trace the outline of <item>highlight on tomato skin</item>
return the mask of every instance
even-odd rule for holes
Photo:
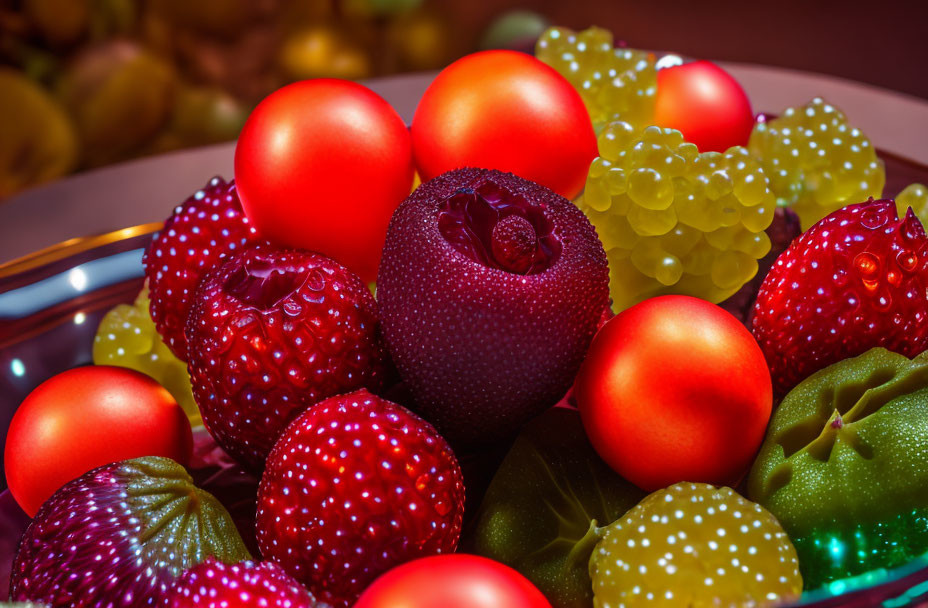
[[[380,577],[361,595],[354,608],[485,608],[491,607],[522,608],[551,608],[551,604],[531,582],[512,568],[490,559],[474,555],[458,553],[441,555],[417,559],[392,569]]]
[[[411,191],[414,174],[411,139],[407,127],[395,109],[379,95],[359,83],[335,79],[315,79],[293,83],[272,93],[257,106],[245,123],[235,150],[235,177],[244,212],[262,237],[281,245],[319,252],[341,263],[369,282],[375,279],[386,231],[394,210]]]
[[[727,72],[716,64],[705,60],[700,60],[663,69],[658,71],[654,121],[658,126],[675,129],[681,132],[686,140],[695,144],[701,152],[711,151],[722,152],[733,146],[746,146],[755,122],[749,99],[741,85]]]
[[[772,383],[764,356],[752,335],[735,317],[712,303],[690,296],[669,295],[652,298],[623,311],[607,322],[595,337],[577,378],[574,392],[587,435],[599,455],[619,474],[649,492],[683,481],[734,486],[747,471],[761,443],[772,409]]]
[[[502,170],[541,184],[572,200],[582,190],[590,164],[598,154],[595,133],[587,110],[580,96],[570,83],[553,69],[533,56],[513,51],[496,50],[479,52],[463,57],[445,68],[430,85],[419,102],[411,128],[413,147],[417,168],[424,182],[450,170],[468,167]]]

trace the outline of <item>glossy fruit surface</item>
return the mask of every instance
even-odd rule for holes
[[[550,67],[529,55],[513,51],[495,50],[475,53],[458,60],[443,70],[430,85],[418,104],[411,129],[416,165],[423,180],[427,181],[443,173],[464,167],[474,167],[509,172],[543,185],[568,198],[574,198],[583,187],[585,175],[596,154],[596,142],[589,116],[579,95],[568,82]]]
[[[777,260],[761,286],[755,306],[753,332],[767,359],[777,394],[782,396],[800,381],[814,372],[840,360],[861,354],[875,345],[912,357],[928,348],[928,301],[925,296],[928,285],[928,238],[922,225],[911,211],[900,220],[892,200],[871,201],[837,210],[801,235]]]
[[[758,121],[751,135],[748,147],[752,155],[760,161],[770,181],[771,188],[776,195],[778,204],[792,206],[799,215],[804,231],[830,213],[847,205],[859,203],[870,197],[878,198],[882,196],[885,179],[885,168],[869,139],[858,129],[852,126],[841,111],[820,98],[815,98],[803,106],[787,108],[778,118]]]
[[[654,124],[680,131],[686,140],[696,145],[700,151],[724,152],[732,146],[746,146],[754,125],[754,117],[748,97],[739,83],[726,71],[714,63],[705,60],[686,63],[660,70],[657,75],[657,92],[655,101]]]
[[[418,559],[397,567],[379,578],[361,596],[354,608],[467,608],[550,608],[550,604],[536,587],[516,571],[498,562],[481,557],[464,554],[455,554]]]
[[[638,607],[719,606],[744,607],[779,605],[799,599],[803,586],[795,549],[775,517],[762,507],[743,498],[730,488],[696,483],[679,483],[651,494],[619,520],[609,526],[590,559],[595,608],[618,606]]]
[[[452,450],[432,426],[401,407],[363,390],[326,399],[305,411],[288,426],[270,454],[259,488],[256,525],[258,545],[264,558],[278,562],[318,598],[338,608],[348,607],[377,576],[397,565],[419,557],[455,551],[462,527],[464,491],[460,469]]]
[[[772,406],[771,383],[763,355],[748,330],[729,313],[703,300],[686,296],[661,296],[641,303],[615,316],[598,333],[577,378],[575,394],[587,434],[600,456],[623,476],[645,490],[655,490],[683,480],[735,484],[748,469],[764,434]]]
[[[835,363],[799,383],[783,400],[771,420],[768,433],[748,480],[749,495],[770,510],[780,521],[797,547],[802,573],[810,590],[833,580],[903,564],[928,550],[928,459],[923,448],[928,438],[928,422],[923,411],[928,395],[928,359],[921,355],[913,359],[876,347],[859,356]]]
[[[103,465],[68,483],[44,504],[24,534],[13,564],[11,583],[11,598],[17,601],[34,601],[46,603],[54,608],[94,608],[102,606],[157,606],[162,601],[174,579],[184,571],[210,556],[229,562],[236,562],[250,557],[228,513],[212,495],[195,487],[184,468],[168,458],[147,457]]]
[[[621,120],[642,128],[653,124],[654,107],[657,88],[657,72],[654,53],[628,48],[621,45],[614,46],[612,32],[595,26],[579,32],[561,27],[551,27],[537,40],[535,53],[538,58],[555,69],[571,83],[581,96],[598,131],[608,122]]]
[[[133,304],[119,304],[105,314],[94,337],[93,360],[96,365],[109,365],[130,368],[150,376],[167,389],[184,410],[193,426],[203,423],[194,399],[186,364],[175,357],[159,335],[149,313],[150,303],[147,284],[141,291]]]
[[[122,367],[89,366],[75,368],[56,375],[33,390],[16,411],[8,433],[4,453],[6,477],[10,490],[25,512],[33,516],[44,501],[64,484],[98,466],[128,458],[143,456],[164,456],[186,463],[191,456],[192,438],[190,425],[184,412],[167,390],[146,375]]]
[[[165,598],[163,608],[324,608],[323,604],[317,603],[310,593],[275,563],[246,561],[229,565],[213,558],[209,558],[183,573],[175,582]]]
[[[196,399],[208,431],[227,452],[252,470],[260,470],[270,449],[285,426],[305,408],[325,398],[364,387],[376,390],[383,387],[385,372],[384,353],[380,343],[376,305],[369,290],[356,275],[334,261],[316,253],[267,246],[250,249],[231,258],[204,278],[195,296],[186,334],[191,350],[188,365]]]
[[[611,295],[616,312],[657,294],[687,294],[718,303],[731,296],[757,273],[757,261],[767,253],[771,245],[765,231],[773,219],[776,205],[763,171],[743,148],[731,148],[723,154],[713,152],[701,153],[677,131],[650,126],[642,130],[622,121],[608,124],[598,138],[599,156],[591,165],[584,193],[578,204],[596,228],[609,258]]]
[[[555,407],[535,418],[523,429],[494,476],[479,509],[472,538],[464,541],[463,548],[513,567],[536,585],[556,608],[589,608],[593,599],[588,563],[592,550],[605,531],[605,526],[619,518],[645,496],[644,492],[619,476],[596,453],[586,437],[578,411],[564,407]]]
[[[452,171],[420,186],[397,210],[389,230],[378,282],[378,295],[385,338],[394,362],[413,395],[416,411],[435,425],[453,443],[485,443],[513,434],[525,421],[559,401],[569,389],[608,301],[607,265],[602,246],[587,219],[572,203],[543,187],[510,174],[476,169]]]
[[[259,240],[256,232],[244,215],[234,182],[225,182],[222,178],[214,177],[205,186],[176,207],[162,229],[153,239],[143,257],[149,291],[151,316],[162,338],[177,358],[183,361],[187,361],[187,347],[184,330],[195,290],[201,278],[230,254],[254,244]]]
[[[394,109],[376,93],[359,84],[345,80],[317,79],[293,83],[271,94],[251,113],[239,138],[235,154],[235,174],[245,212],[261,235],[279,244],[319,252],[343,264],[369,282],[375,278],[387,227],[394,209],[408,195],[413,178],[412,148],[408,129]]]

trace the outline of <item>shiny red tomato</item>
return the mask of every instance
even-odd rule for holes
[[[710,61],[696,61],[658,71],[654,121],[657,125],[679,130],[687,141],[694,143],[700,151],[715,151],[722,152],[735,145],[746,145],[755,122],[749,99],[740,84],[726,71]]]
[[[474,53],[454,62],[442,71],[428,88],[418,105],[411,129],[416,164],[424,181],[450,170],[467,166],[503,170],[542,184],[568,198],[574,198],[583,188],[590,165],[597,155],[597,144],[591,121],[581,98],[572,85],[554,70],[532,56],[517,52],[499,50]]]
[[[86,366],[63,372],[44,382],[31,392],[15,412],[7,436],[4,453],[6,478],[11,493],[26,513],[33,517],[42,503],[64,484],[90,470],[109,463],[142,456],[164,456],[186,465],[192,453],[192,432],[186,415],[169,392],[148,376],[126,368],[106,366]]]
[[[750,332],[728,312],[704,300],[687,296],[660,296],[637,304],[608,321],[595,337],[575,383],[575,395],[588,436],[599,455],[620,474],[649,492],[683,481],[733,485],[748,469],[762,440],[772,409],[772,384],[764,356]]]
[[[261,235],[280,244],[319,252],[345,265],[369,282],[375,279],[388,224],[396,207],[410,193],[414,170],[409,132],[398,113],[376,93],[355,82],[333,79],[318,79],[298,82],[279,89],[262,101],[250,115],[237,142],[234,165],[237,187],[246,215]]]
[[[551,604],[531,582],[512,568],[498,562],[479,556],[463,554],[448,554],[418,559],[406,563],[391,570],[377,579],[361,596],[352,608],[551,608]]]

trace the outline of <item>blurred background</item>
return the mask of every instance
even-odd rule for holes
[[[290,81],[319,77],[359,79],[440,68],[455,58],[481,48],[510,48],[531,51],[536,38],[550,23],[580,29],[596,24],[609,29],[631,47],[673,51],[694,57],[759,63],[841,76],[928,99],[928,2],[888,1],[879,3],[783,0],[775,2],[653,0],[645,1],[546,0],[478,2],[474,0],[0,0],[0,200],[29,187],[75,172],[142,156],[233,140],[251,108],[267,94]]]

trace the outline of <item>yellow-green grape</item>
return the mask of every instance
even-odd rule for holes
[[[895,200],[898,213],[900,218],[904,217],[908,208],[912,208],[916,215],[923,224],[928,222],[928,187],[918,183],[913,183],[908,186],[899,193]]]
[[[94,340],[93,360],[96,365],[112,365],[130,368],[149,375],[167,389],[182,407],[194,426],[202,424],[200,414],[193,397],[191,384],[186,365],[174,356],[161,339],[149,314],[149,302],[147,283],[132,305],[121,304],[108,311],[100,323]]]
[[[654,54],[644,51],[625,48],[614,48],[612,32],[594,26],[578,33],[563,27],[552,27],[545,31],[536,43],[536,57],[552,67],[567,79],[580,92],[597,132],[609,121],[622,120],[637,126],[645,126],[652,121],[657,86]]]
[[[760,164],[742,147],[734,147],[723,153],[709,152],[700,154],[694,144],[685,142],[680,132],[652,126],[640,130],[625,121],[609,123],[598,136],[599,157],[592,163],[583,195],[577,202],[596,228],[606,251],[610,267],[613,307],[616,313],[645,299],[662,294],[688,294],[718,303],[730,296],[757,273],[757,261],[770,250],[770,242],[764,230],[770,225],[775,209],[775,199]]]
[[[792,206],[801,220],[802,230],[806,229],[830,213],[847,205],[866,201],[869,197],[880,198],[885,184],[885,169],[872,144],[860,130],[850,125],[842,112],[820,98],[815,98],[804,106],[786,109],[780,117],[764,122],[757,123],[750,137],[748,147],[752,155],[759,159],[770,180],[770,185],[776,196],[778,204]]]
[[[757,607],[784,603],[798,598],[803,590],[795,549],[775,517],[758,504],[748,501],[729,488],[697,483],[680,483],[651,494],[620,519],[609,526],[594,550],[589,563],[593,587],[595,608],[706,606]]]

